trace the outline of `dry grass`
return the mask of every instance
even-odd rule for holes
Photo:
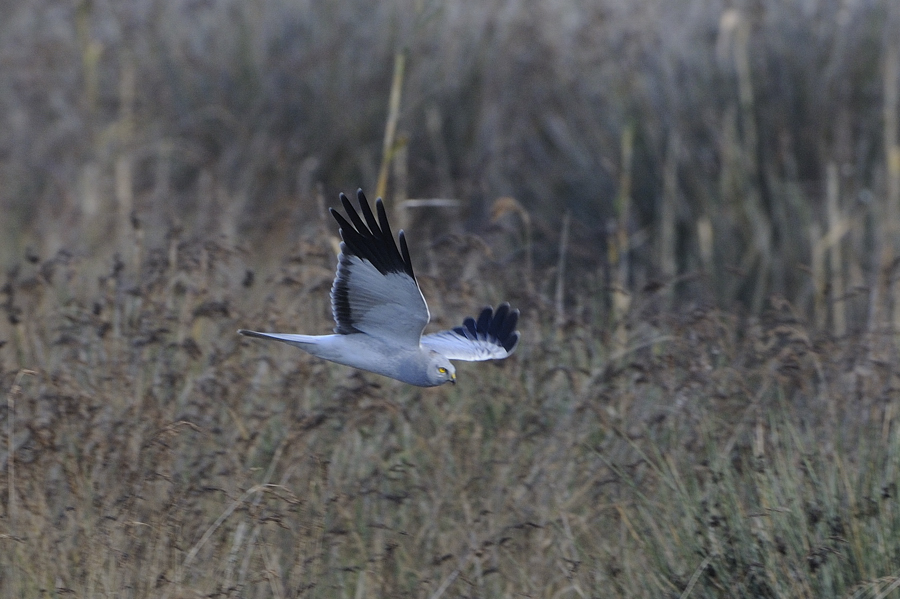
[[[460,317],[459,305],[508,296],[524,308],[523,343],[515,358],[502,363],[462,365],[459,387],[422,390],[316,360],[292,349],[243,340],[233,332],[240,326],[326,332],[328,326],[327,293],[333,262],[326,238],[309,238],[267,272],[252,270],[253,251],[172,238],[168,252],[149,252],[139,269],[114,261],[98,279],[89,276],[99,265],[64,253],[46,262],[25,263],[3,287],[7,319],[0,327],[0,379],[12,395],[4,414],[14,459],[4,450],[0,589],[4,595],[149,596],[566,596],[874,596],[900,573],[900,513],[897,506],[897,355],[890,335],[831,340],[808,332],[785,301],[774,304],[762,319],[736,317],[711,309],[668,318],[654,313],[654,295],[635,303],[625,351],[596,322],[571,320],[558,332],[551,303],[523,295],[487,258],[480,259],[466,293],[424,275],[422,281],[440,322]]]
[[[56,5],[39,0],[9,5],[0,22],[0,265],[0,395],[0,596],[233,597],[897,597],[900,586],[898,379],[900,176],[897,4],[885,1],[785,3],[767,0],[738,9],[725,2],[415,2],[300,3],[283,0]],[[523,310],[521,348],[503,363],[460,365],[458,387],[423,390],[316,360],[296,350],[239,338],[237,328],[327,333],[336,236],[324,208],[335,190],[351,191],[362,181],[385,186],[388,204],[409,232],[416,268],[437,326],[448,326],[485,304],[508,300]]]

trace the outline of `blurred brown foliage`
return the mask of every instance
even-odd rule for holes
[[[36,595],[358,597],[561,596],[779,596],[842,597],[854,592],[877,594],[898,580],[900,521],[896,484],[900,468],[900,435],[896,426],[900,365],[894,335],[871,333],[840,338],[809,330],[786,301],[772,301],[762,317],[739,317],[709,307],[673,315],[659,310],[659,288],[632,301],[621,336],[598,319],[583,318],[591,305],[563,317],[486,254],[474,255],[459,280],[420,275],[438,327],[454,324],[472,306],[508,296],[523,308],[522,341],[516,355],[502,362],[459,364],[459,385],[425,390],[318,360],[291,347],[238,337],[238,327],[325,333],[331,327],[327,292],[335,263],[329,236],[314,234],[260,271],[249,266],[254,253],[213,240],[192,241],[173,233],[165,250],[137,251],[142,259],[99,261],[61,252],[51,259],[23,263],[9,273],[0,289],[0,387],[6,400],[0,406],[0,594],[11,597]],[[455,252],[435,254],[437,272],[454,272]]]
[[[898,391],[900,307],[900,42],[897,4],[888,0],[729,3],[722,1],[308,2],[287,0],[63,3],[0,1],[0,398],[0,595],[11,596],[541,597],[886,597],[900,586]],[[522,310],[522,343],[514,357],[498,364],[461,364],[458,387],[422,390],[313,359],[297,350],[239,338],[237,327],[325,334],[331,327],[328,299],[338,238],[325,209],[339,191],[372,190],[385,172],[391,218],[407,229],[419,278],[437,327],[452,326],[484,304],[508,300]],[[393,64],[403,63],[402,94],[389,118]]]
[[[395,53],[407,56],[394,149],[402,149],[404,178],[388,188],[388,198],[459,198],[466,229],[484,232],[491,203],[501,196],[515,197],[533,216],[535,264],[556,263],[561,219],[567,210],[574,216],[569,247],[570,281],[600,271],[610,285],[635,290],[648,284],[673,283],[677,301],[739,302],[757,314],[771,292],[790,299],[810,318],[843,330],[867,326],[873,304],[900,314],[884,301],[884,289],[895,285],[900,192],[897,8],[888,0],[730,3],[722,1],[468,2],[449,4],[416,0],[328,3],[275,0],[208,2],[35,2],[4,3],[0,39],[3,74],[0,89],[0,210],[4,211],[0,263],[12,265],[28,246],[45,258],[61,249],[100,252],[135,211],[151,240],[160,241],[174,218],[190,231],[219,232],[278,247],[301,231],[324,197],[331,203],[337,192],[376,186]]]

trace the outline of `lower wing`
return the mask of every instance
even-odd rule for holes
[[[463,326],[432,334],[422,336],[421,343],[425,348],[433,350],[452,360],[480,361],[506,358],[514,352],[521,334],[515,330],[519,315],[519,310],[511,310],[508,302],[498,306],[496,312],[490,307],[484,308],[477,320],[470,317],[464,320]]]

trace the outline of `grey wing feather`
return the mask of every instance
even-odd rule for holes
[[[337,272],[331,291],[332,309],[336,324],[335,332],[341,334],[365,333],[389,343],[410,347],[417,347],[423,330],[430,318],[427,306],[416,281],[403,231],[399,232],[400,250],[396,247],[381,198],[376,200],[377,221],[362,190],[358,190],[357,195],[362,218],[343,193],[340,197],[349,221],[332,208],[331,213],[339,224],[342,241]]]
[[[423,336],[421,342],[424,347],[434,350],[452,360],[480,361],[506,358],[515,351],[521,334],[515,330],[519,315],[519,310],[510,310],[509,303],[503,303],[495,311],[490,307],[484,307],[477,320],[470,317],[465,319],[463,326]]]

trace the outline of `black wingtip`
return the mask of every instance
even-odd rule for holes
[[[400,245],[401,257],[403,261],[408,267],[408,274],[414,278],[415,278],[409,251],[404,231],[401,229],[398,234]]]
[[[470,340],[484,340],[493,342],[503,347],[510,355],[517,345],[521,334],[515,330],[520,313],[518,309],[511,310],[509,303],[503,303],[497,307],[496,311],[490,306],[485,307],[480,313],[477,321],[470,316],[465,319],[462,326],[453,328],[453,332]]]
[[[506,351],[510,354],[514,351],[518,344],[520,337],[520,332],[516,331],[503,342],[503,346]]]
[[[338,194],[346,214],[347,218],[331,207],[330,212],[338,223],[341,236],[346,246],[345,253],[368,261],[383,274],[391,272],[403,272],[414,278],[415,276],[404,236],[400,234],[400,243],[401,247],[399,251],[390,228],[382,199],[377,197],[376,203],[377,219],[372,212],[365,194],[360,187],[357,191],[359,212],[351,203],[348,197],[343,193]]]
[[[504,348],[510,353],[514,350],[518,343],[521,334],[515,330],[517,325],[520,313],[518,309],[511,310],[509,303],[505,302],[498,307],[494,315],[490,328],[491,332],[498,340]]]

